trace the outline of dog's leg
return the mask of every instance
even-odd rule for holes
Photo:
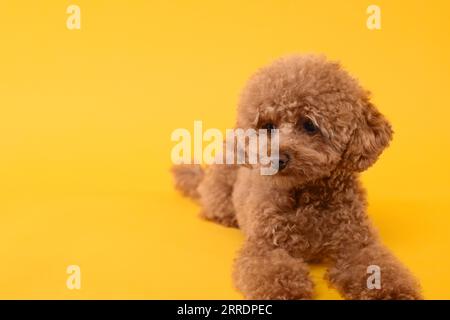
[[[202,212],[201,214],[205,219],[210,220],[229,227],[238,227],[238,226],[232,201],[232,196],[233,186],[236,179],[237,167],[233,165],[212,165],[207,168],[204,178],[198,188],[198,191],[200,195],[200,202],[202,206]]]
[[[233,278],[236,286],[244,295],[248,299],[308,299],[312,298],[313,290],[313,284],[309,276],[309,271],[307,266],[303,260],[291,257],[285,249],[276,249],[270,248],[262,244],[257,244],[247,239],[235,262]]]
[[[331,282],[341,293],[346,299],[391,299],[395,300],[406,299],[422,299],[418,283],[404,266],[381,244],[376,241],[360,249],[341,248],[338,257],[333,265],[328,271],[327,277]]]

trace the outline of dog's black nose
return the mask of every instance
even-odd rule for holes
[[[287,166],[290,159],[289,155],[284,153],[279,155],[279,171],[283,170]]]

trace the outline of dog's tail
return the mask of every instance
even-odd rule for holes
[[[190,165],[182,164],[180,165],[176,165],[172,167],[172,172],[174,177],[175,187],[178,190],[184,195],[189,197],[193,199],[199,199],[200,196],[197,189],[204,176],[204,172],[200,165]]]

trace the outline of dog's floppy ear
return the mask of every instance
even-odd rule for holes
[[[357,120],[356,125],[344,156],[345,165],[351,170],[361,172],[365,170],[375,163],[382,151],[389,145],[393,132],[390,124],[381,113],[377,110],[373,104],[369,102],[365,102],[363,106],[359,121]]]

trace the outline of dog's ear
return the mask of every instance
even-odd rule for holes
[[[361,172],[365,170],[375,163],[382,151],[388,146],[390,141],[391,141],[393,132],[390,124],[382,114],[377,110],[373,104],[369,102],[365,102],[363,106],[359,121],[357,120],[356,125],[344,156],[346,167],[353,171]]]

